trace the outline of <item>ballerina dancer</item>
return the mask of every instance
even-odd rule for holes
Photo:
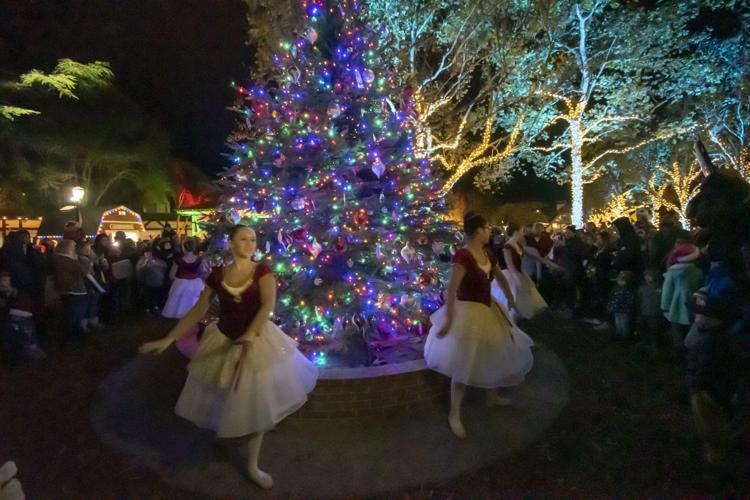
[[[214,267],[206,282],[206,287],[195,305],[163,339],[143,344],[140,350],[145,353],[160,353],[191,330],[206,313],[214,295],[218,295],[220,307],[219,320],[206,328],[195,356],[188,366],[188,376],[176,406],[176,413],[201,427],[215,431],[218,438],[247,437],[248,454],[247,473],[254,482],[263,488],[273,487],[272,477],[257,466],[264,433],[301,407],[316,384],[318,369],[297,348],[296,343],[268,318],[273,313],[276,297],[276,283],[269,266],[251,260],[257,248],[255,232],[247,226],[236,225],[229,232],[230,245],[233,261],[229,266]]]
[[[162,312],[163,317],[181,319],[197,302],[204,288],[204,283],[200,276],[202,258],[196,254],[199,242],[194,238],[188,238],[182,245],[183,252],[174,262],[170,271],[170,277],[173,281],[169,291],[168,298]]]
[[[513,300],[504,277],[494,257],[486,248],[490,235],[490,231],[483,216],[470,212],[464,218],[464,229],[468,243],[453,255],[453,265],[445,297],[445,304],[430,317],[432,325],[425,344],[424,355],[428,367],[451,378],[451,403],[448,421],[451,430],[458,438],[465,438],[466,432],[461,421],[461,403],[467,385],[487,389],[487,405],[508,404],[509,400],[500,397],[494,390],[499,387],[509,387],[519,385],[533,366],[532,340],[511,321],[507,312],[492,298],[490,290],[493,277],[497,279],[503,289],[507,291],[510,307],[514,307]]]
[[[524,253],[524,230],[522,226],[511,222],[507,228],[507,234],[509,238],[503,249],[503,254],[506,266],[502,273],[506,278],[511,296],[494,281],[492,285],[492,297],[508,309],[508,299],[512,296],[515,306],[515,310],[510,312],[515,322],[519,318],[530,319],[548,308],[547,303],[538,291],[536,286],[529,276],[522,271],[522,257]],[[528,255],[533,258],[538,258],[544,264],[551,268],[559,267],[537,253]]]

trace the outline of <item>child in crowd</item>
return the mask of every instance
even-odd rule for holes
[[[631,333],[630,316],[633,310],[635,303],[635,295],[631,286],[633,278],[631,271],[622,271],[617,275],[616,284],[611,291],[607,306],[607,310],[614,315],[615,323],[615,333],[617,338],[622,339],[626,339],[630,337]]]
[[[657,351],[658,343],[658,339],[662,314],[661,309],[661,290],[659,287],[658,273],[656,269],[650,268],[644,272],[644,279],[638,290],[638,306],[639,320],[638,331],[641,338],[640,345],[652,353]]]
[[[678,235],[673,249],[668,259],[661,299],[661,308],[670,324],[674,347],[681,351],[684,347],[684,339],[692,323],[693,319],[689,306],[693,299],[693,294],[703,285],[703,271],[698,267],[697,262],[701,257],[699,248],[692,244],[688,231],[682,231]]]

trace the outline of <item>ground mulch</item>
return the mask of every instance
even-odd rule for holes
[[[635,497],[692,496],[740,497],[750,495],[750,465],[746,456],[738,455],[731,468],[708,471],[701,462],[702,450],[691,423],[688,398],[683,383],[684,364],[680,357],[667,352],[651,356],[631,344],[614,342],[608,334],[593,331],[581,323],[550,316],[526,326],[528,333],[558,353],[570,375],[570,401],[557,420],[535,444],[490,466],[445,482],[387,495],[381,498],[438,499],[529,497],[559,497],[592,498],[618,496]],[[135,314],[108,329],[95,334],[74,345],[61,345],[53,335],[48,347],[49,357],[36,365],[11,367],[0,361],[0,462],[12,458],[19,464],[20,477],[29,498],[54,499],[188,499],[201,498],[163,483],[155,473],[128,464],[98,441],[89,419],[97,388],[106,375],[133,357],[140,342],[165,334],[171,323],[158,318]]]

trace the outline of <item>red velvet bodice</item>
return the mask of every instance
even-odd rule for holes
[[[489,274],[483,271],[469,250],[465,248],[461,248],[453,255],[453,263],[462,265],[466,269],[466,274],[459,285],[457,295],[457,300],[478,302],[490,306],[491,302],[491,285],[493,277],[492,270],[497,263],[494,257],[490,252],[485,252],[489,259],[491,267]]]
[[[259,280],[271,271],[267,265],[261,263],[256,266],[252,280],[252,284],[241,294],[239,303],[235,300],[235,296],[225,289],[222,284],[223,278],[223,266],[214,267],[205,284],[212,288],[219,297],[220,309],[218,325],[219,330],[230,339],[234,340],[245,334],[247,330],[261,306]]]

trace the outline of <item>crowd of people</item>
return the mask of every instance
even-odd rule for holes
[[[635,223],[623,216],[604,228],[589,221],[581,230],[569,225],[561,232],[548,233],[542,223],[522,227],[511,223],[505,231],[494,227],[490,241],[493,253],[505,266],[509,282],[521,284],[511,287],[519,317],[528,318],[543,310],[548,302],[564,316],[581,320],[604,334],[609,332],[615,341],[632,342],[645,353],[671,352],[685,361],[687,386],[694,419],[706,446],[706,460],[713,464],[722,463],[732,442],[750,438],[747,428],[750,421],[750,391],[748,387],[746,336],[741,318],[745,301],[742,270],[728,265],[731,249],[716,243],[698,248],[694,241],[694,234],[682,227],[675,213],[663,215],[658,228],[653,224],[650,209],[642,208],[637,211]]]
[[[28,230],[13,231],[6,237],[0,252],[0,336],[4,353],[11,363],[44,359],[51,329],[60,332],[60,341],[75,343],[91,332],[103,328],[104,322],[113,321],[138,307],[146,313],[159,314],[169,318],[181,318],[195,304],[203,288],[203,280],[210,270],[200,255],[202,242],[196,238],[181,238],[167,225],[159,237],[135,242],[122,231],[116,232],[113,238],[103,233],[93,238],[87,237],[79,223],[70,221],[66,226],[62,240],[48,239],[33,242]],[[45,314],[45,309],[56,305],[47,303],[51,297],[59,297],[61,312],[59,325],[48,323],[56,315]]]
[[[685,358],[692,409],[711,462],[721,461],[731,439],[732,421],[747,420],[750,406],[742,350],[733,344],[730,328],[739,311],[730,303],[741,294],[739,277],[726,264],[726,248],[697,246],[690,231],[683,229],[674,213],[664,215],[657,228],[647,207],[638,210],[634,222],[623,216],[604,228],[589,222],[580,230],[572,225],[551,234],[542,223],[523,226],[513,223],[504,228],[491,228],[483,217],[470,212],[465,220],[466,245],[456,251],[443,305],[431,318],[433,325],[424,347],[427,366],[452,378],[449,426],[458,438],[466,435],[459,413],[466,385],[488,388],[488,404],[506,404],[495,389],[520,384],[533,365],[532,340],[517,326],[552,307],[564,317],[589,323],[594,331],[611,332],[613,340],[636,343],[647,354],[668,351]],[[256,312],[275,304],[275,287],[260,278],[271,270],[251,262],[248,247],[255,251],[255,232],[237,225],[230,240],[235,258],[246,257],[248,269],[236,264],[226,269],[238,273],[237,279],[218,274],[202,256],[202,242],[194,238],[179,238],[168,226],[159,238],[134,242],[121,232],[88,238],[78,223],[70,222],[61,240],[34,242],[24,229],[10,234],[0,252],[0,324],[3,347],[13,362],[43,359],[47,328],[44,314],[47,276],[51,276],[62,305],[61,338],[71,343],[137,307],[148,313],[181,320],[165,339],[144,345],[144,352],[159,352],[183,336],[206,312],[209,299],[218,294],[222,309],[216,333],[204,337],[189,370],[198,382],[187,385],[176,411],[199,425],[228,435],[261,434],[303,403],[315,382],[312,365],[297,356],[289,359],[285,353],[300,353],[282,341],[281,331]],[[294,388],[294,398],[248,428],[235,429],[235,415],[251,412],[244,398],[232,404],[225,391],[242,383],[244,361],[232,358],[266,328],[269,353],[282,353],[275,362],[283,377],[263,378],[250,366],[243,383],[267,384],[268,393],[278,397],[278,380]],[[256,466],[260,440],[251,440],[249,471],[256,483],[268,488],[273,482]],[[206,379],[221,388],[222,404],[235,408],[214,414],[218,395],[206,391]],[[254,324],[251,334],[235,329],[234,324]]]

